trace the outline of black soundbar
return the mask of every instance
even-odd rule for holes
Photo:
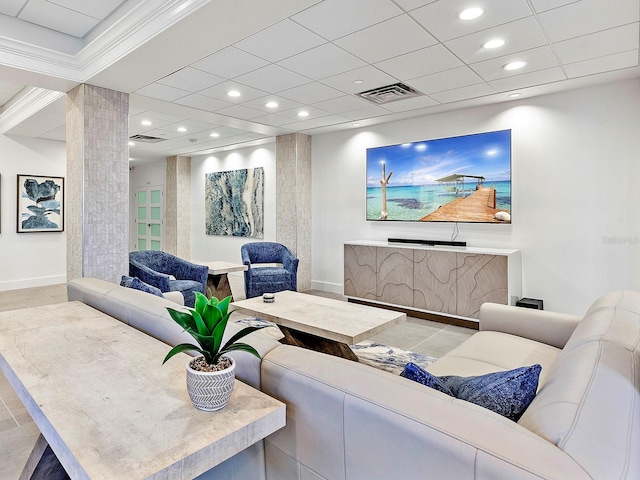
[[[388,243],[407,243],[434,246],[438,245],[443,246],[451,246],[466,247],[467,243],[464,241],[448,241],[432,240],[410,239],[388,238]]]

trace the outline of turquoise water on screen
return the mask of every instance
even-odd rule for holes
[[[387,187],[387,202],[388,220],[400,220],[417,221],[436,210],[441,206],[461,196],[461,192],[457,196],[447,192],[445,186],[439,185],[405,186],[393,186]],[[511,211],[511,181],[501,181],[491,182],[485,181],[484,187],[494,187],[496,191],[497,209]],[[380,216],[382,201],[381,197],[382,191],[381,187],[368,187],[367,192],[367,220],[379,220]],[[465,184],[465,197],[474,192],[476,183]]]

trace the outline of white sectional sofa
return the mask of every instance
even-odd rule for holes
[[[263,441],[203,475],[203,478],[291,480],[492,479],[640,479],[640,355],[637,350],[640,339],[640,292],[618,291],[603,296],[595,302],[583,317],[485,303],[480,312],[480,331],[427,369],[435,375],[477,375],[539,363],[542,367],[538,393],[517,423],[472,403],[459,400],[399,376],[347,360],[281,344],[258,331],[248,339],[263,355],[262,361],[243,353],[236,354],[238,378],[287,403],[287,425]],[[68,284],[69,299],[82,301],[170,344],[181,342],[186,334],[171,321],[164,307],[172,305],[166,300],[95,279],[76,279]]]

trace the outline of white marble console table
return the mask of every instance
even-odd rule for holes
[[[79,302],[65,303],[0,313],[0,367],[42,433],[33,452],[41,453],[47,442],[71,479],[191,479],[205,472],[285,425],[285,404],[237,380],[229,405],[217,412],[203,412],[193,407],[186,391],[185,365],[189,358],[185,353],[161,365],[169,346],[113,318]],[[30,458],[21,478],[29,478],[39,459]]]
[[[416,244],[361,240],[346,242],[344,246],[344,295],[351,299],[402,307],[421,312],[434,313],[476,322],[482,302],[490,302],[514,305],[521,296],[521,250],[468,247],[430,246]]]

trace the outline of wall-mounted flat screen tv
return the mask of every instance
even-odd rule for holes
[[[366,149],[366,162],[367,190],[366,209],[366,219],[372,221],[459,222],[488,223],[511,223],[511,129]]]

